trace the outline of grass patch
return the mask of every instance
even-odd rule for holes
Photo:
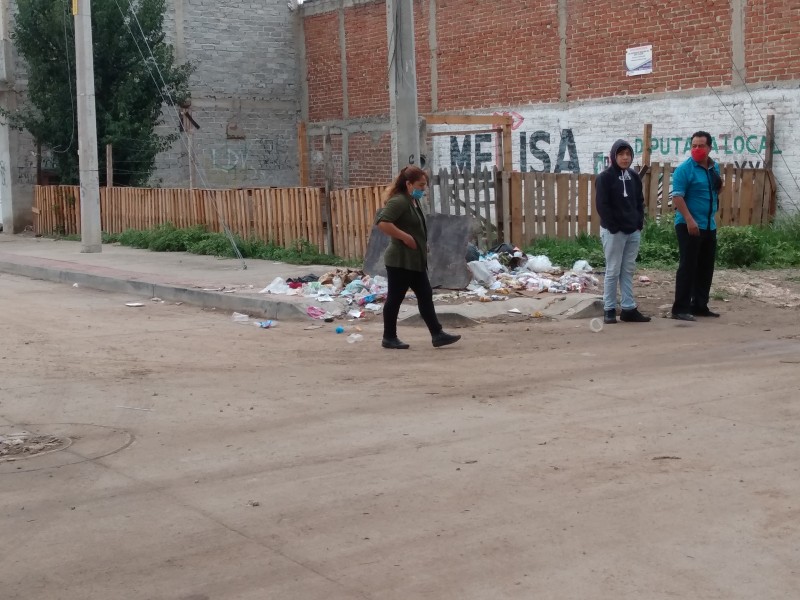
[[[120,234],[103,234],[103,243],[118,243],[125,246],[160,252],[187,252],[195,254],[234,258],[236,254],[229,238],[223,233],[208,232],[203,225],[180,229],[168,223],[149,230],[127,230]],[[243,258],[270,260],[301,265],[313,264],[339,266],[358,266],[360,262],[348,261],[336,256],[320,253],[317,247],[305,240],[296,240],[289,249],[257,239],[244,239],[237,236],[232,236]]]
[[[780,216],[769,226],[721,227],[718,232],[717,268],[739,268],[762,269],[785,268],[800,266],[800,214]],[[672,218],[669,214],[657,222],[648,219],[643,231],[637,265],[642,268],[664,269],[669,270],[676,269],[679,258],[677,242]],[[582,234],[576,238],[568,240],[545,238],[536,240],[523,250],[529,255],[545,254],[556,264],[568,269],[577,260],[587,260],[595,269],[606,266],[600,238]]]

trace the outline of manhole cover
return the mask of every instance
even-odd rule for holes
[[[67,466],[107,457],[128,447],[133,443],[133,437],[128,431],[114,427],[76,423],[22,423],[12,426],[0,426],[0,475],[27,472]]]
[[[39,434],[26,431],[20,431],[0,434],[0,461],[15,461],[65,449],[72,444],[71,438],[47,434]]]

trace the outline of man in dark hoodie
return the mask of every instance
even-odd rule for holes
[[[640,244],[640,233],[644,224],[644,200],[641,180],[637,172],[630,168],[633,160],[633,147],[625,140],[617,140],[612,147],[610,155],[610,166],[597,177],[595,183],[595,203],[601,226],[601,238],[605,256],[606,268],[604,282],[604,323],[616,323],[617,288],[619,283],[621,298],[620,320],[628,322],[649,322],[651,318],[640,313],[633,295],[633,275]]]

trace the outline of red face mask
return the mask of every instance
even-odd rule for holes
[[[708,149],[699,147],[697,148],[691,148],[691,156],[696,162],[701,163],[705,161],[709,153]]]

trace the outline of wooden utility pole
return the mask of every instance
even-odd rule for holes
[[[75,24],[76,74],[79,152],[81,234],[81,253],[101,253],[101,233],[98,152],[97,140],[91,17],[91,0],[73,0],[73,12]]]
[[[766,147],[764,159],[764,165],[767,170],[772,170],[773,166],[773,161],[775,138],[775,115],[767,115],[766,142]]]
[[[309,183],[308,168],[308,153],[307,130],[306,122],[302,121],[298,123],[298,152],[299,174],[299,183],[301,187],[308,187]]]
[[[106,188],[113,188],[113,146],[110,144],[106,144]]]
[[[643,139],[642,162],[641,172],[649,168],[651,159],[652,124],[644,124]]]
[[[392,156],[393,172],[397,172],[409,164],[420,165],[419,122],[417,92],[413,0],[386,0],[389,69],[390,118],[392,138]]]

